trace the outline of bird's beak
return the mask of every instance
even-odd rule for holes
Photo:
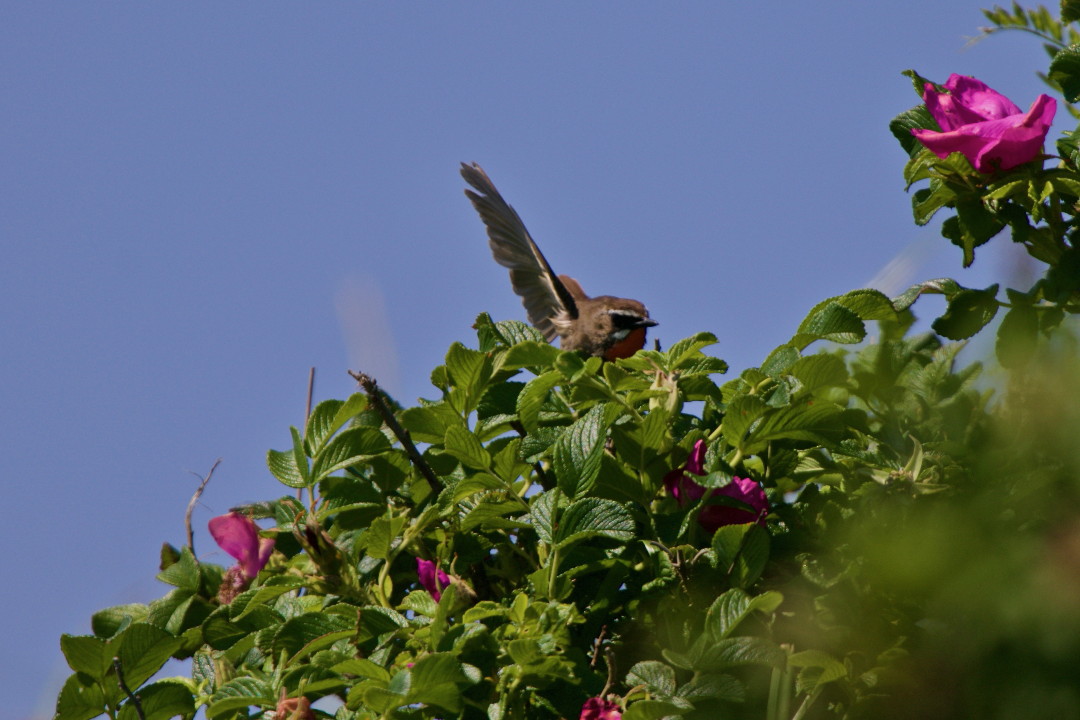
[[[657,326],[659,323],[649,318],[641,318],[635,322],[635,327],[642,328]]]

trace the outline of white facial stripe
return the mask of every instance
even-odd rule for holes
[[[626,338],[630,333],[630,329],[621,329],[611,332],[610,337],[616,341],[620,341]]]

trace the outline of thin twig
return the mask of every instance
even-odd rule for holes
[[[210,480],[215,470],[222,460],[219,457],[213,464],[206,476],[202,478],[199,486],[191,498],[188,504],[185,515],[185,525],[189,549],[193,556],[195,553],[193,543],[193,533],[191,520],[194,509],[198,501]]]
[[[125,693],[134,707],[139,720],[145,720],[145,715],[139,699],[130,689],[125,682],[123,675],[121,663],[119,657],[114,657],[112,664],[117,676],[118,687]]]
[[[309,375],[305,414],[305,420],[311,416],[313,393],[316,368],[314,366],[309,369]]]
[[[593,644],[593,654],[590,663],[590,668],[595,668],[597,662],[601,653],[601,648],[605,633],[606,635],[607,626],[603,625],[600,632],[595,640]]]
[[[316,369],[313,365],[309,370],[309,374],[305,412],[304,433],[307,437],[307,426],[310,418],[312,407],[315,373]],[[313,515],[315,511],[314,490],[312,487],[309,491],[310,508]],[[298,502],[303,503],[302,498],[303,488],[297,488],[296,492]]]
[[[392,412],[385,402],[375,380],[364,373],[357,373],[350,370],[348,374],[355,379],[365,391],[374,407],[386,424],[401,443],[413,464],[423,475],[435,492],[441,492],[445,487],[414,445],[407,431],[400,425]]]

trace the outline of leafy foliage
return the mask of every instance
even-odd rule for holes
[[[725,381],[726,362],[705,351],[718,343],[708,332],[610,364],[556,349],[523,323],[477,318],[475,346],[455,342],[431,376],[436,396],[403,408],[372,385],[347,399],[323,401],[267,455],[268,470],[287,490],[280,498],[236,510],[263,523],[276,551],[252,583],[166,544],[159,579],[173,589],[149,605],[120,605],[95,614],[90,635],[60,638],[71,673],[57,700],[58,720],[191,718],[200,708],[207,718],[467,719],[574,718],[592,697],[619,704],[624,718],[747,718],[1070,717],[1080,712],[1073,662],[1080,649],[1076,547],[1080,547],[1080,456],[1073,439],[1079,425],[1080,363],[1064,319],[1079,309],[1080,252],[1074,248],[1080,178],[1071,134],[1059,167],[1048,170],[1033,162],[1003,174],[979,175],[960,155],[941,160],[910,140],[910,129],[933,123],[923,107],[897,117],[892,129],[908,153],[906,182],[930,184],[913,194],[916,223],[949,209],[942,231],[973,262],[975,249],[1007,228],[1048,270],[1029,290],[971,289],[945,278],[919,283],[896,298],[862,289],[822,301],[761,364]],[[709,503],[740,502],[707,493],[692,503],[669,489],[702,442],[707,449],[698,482],[708,490],[745,478],[765,488],[771,510],[761,521],[706,529],[698,519]],[[1000,315],[995,352],[1007,375],[995,400],[977,364],[959,365],[960,348]],[[997,26],[1033,28],[1057,42],[1075,33],[1047,13],[1015,7],[986,14]],[[928,334],[912,334],[913,308],[923,294],[942,294],[949,305]],[[157,678],[169,657],[191,661],[191,677]],[[1050,70],[1053,81],[1069,89],[1073,65],[1062,56]],[[418,559],[435,564],[439,586],[429,588],[418,575]]]

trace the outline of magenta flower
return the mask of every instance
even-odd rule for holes
[[[940,92],[931,82],[925,85],[923,96],[926,107],[944,132],[912,128],[912,135],[941,159],[955,152],[962,153],[980,173],[988,173],[998,170],[1007,170],[1035,159],[1039,156],[1056,111],[1056,100],[1042,93],[1025,113],[1007,98],[975,78],[952,74],[944,85],[948,93]]]
[[[418,579],[422,587],[429,592],[437,603],[440,599],[442,594],[442,590],[449,586],[450,582],[449,576],[441,569],[437,570],[435,562],[427,560],[421,558],[417,558],[417,571]]]
[[[238,561],[237,566],[245,579],[251,581],[266,564],[273,550],[275,541],[271,538],[263,538],[259,536],[259,527],[248,517],[234,511],[224,515],[213,518],[209,521],[209,530],[214,539],[223,550]]]
[[[721,505],[708,505],[703,508],[698,518],[699,524],[710,533],[723,526],[755,522],[764,525],[764,520],[769,510],[769,505],[763,488],[756,482],[749,478],[733,477],[730,484],[712,491],[711,497],[726,496],[745,503],[753,508],[753,512],[744,509]]]
[[[704,475],[704,460],[707,447],[704,439],[699,439],[695,443],[689,457],[684,465],[666,474],[663,480],[669,492],[678,502],[681,508],[689,502],[698,501],[704,494],[705,488],[694,481],[687,474]]]
[[[768,502],[763,488],[752,479],[733,477],[730,484],[710,491],[709,497],[724,496],[744,502],[753,508],[753,512],[744,509],[721,505],[705,505],[698,517],[698,522],[710,534],[721,526],[754,522],[762,523],[769,510]],[[700,500],[705,494],[707,489],[692,479],[691,475],[704,475],[704,460],[706,445],[704,440],[697,440],[685,465],[666,474],[664,478],[665,486],[681,507]]]
[[[598,697],[591,697],[583,705],[579,720],[621,720],[622,716],[620,706],[615,702]]]

